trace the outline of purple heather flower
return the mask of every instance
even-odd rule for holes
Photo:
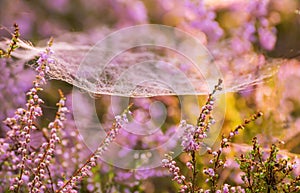
[[[222,193],[229,193],[230,189],[229,191],[229,185],[228,184],[224,184],[223,187]]]
[[[186,123],[186,121],[182,121],[179,127],[180,127],[180,129],[184,130],[183,136],[182,137],[182,141],[181,145],[183,146],[184,150],[185,151],[189,152],[190,151],[197,151],[200,147],[199,143],[198,143],[194,137],[195,136],[196,128],[192,125]]]
[[[266,15],[268,12],[268,5],[270,0],[251,0],[253,1],[249,1],[248,10],[250,12],[257,17],[261,17],[266,16]]]
[[[274,49],[276,42],[276,29],[274,28],[268,29],[270,28],[261,27],[258,29],[259,41],[260,43],[263,48],[267,50],[271,50]]]
[[[215,172],[214,169],[210,168],[203,170],[203,173],[211,177],[215,176]]]
[[[162,167],[167,168],[172,175],[173,175],[173,179],[171,179],[177,182],[177,183],[181,185],[185,185],[185,181],[186,177],[185,176],[180,174],[180,168],[176,166],[176,162],[173,160],[172,159],[171,155],[169,154],[165,154],[166,158],[162,160]]]

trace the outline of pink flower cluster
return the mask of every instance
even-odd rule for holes
[[[196,151],[199,150],[200,146],[199,141],[197,140],[200,139],[202,139],[208,136],[206,135],[205,131],[198,135],[198,139],[197,139],[196,139],[193,137],[197,134],[195,133],[200,133],[198,128],[193,125],[189,124],[188,125],[184,119],[182,122],[181,120],[180,127],[182,129],[184,129],[184,133],[182,137],[182,141],[181,144],[184,148],[184,151],[188,152],[192,151]]]
[[[176,167],[176,163],[173,159],[170,152],[170,154],[165,155],[166,158],[162,160],[162,167],[168,168],[170,173],[173,175],[173,179],[171,179],[177,182],[177,183],[181,185],[180,188],[180,192],[186,192],[186,191],[188,188],[188,186],[185,181],[186,177],[180,173],[180,169],[177,165]]]

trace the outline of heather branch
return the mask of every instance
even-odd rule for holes
[[[63,128],[63,121],[65,121],[65,113],[69,111],[68,110],[65,106],[65,101],[66,99],[63,94],[61,90],[59,90],[60,98],[59,102],[56,105],[58,106],[58,110],[56,114],[55,120],[49,124],[48,128],[51,130],[51,135],[49,141],[43,144],[42,146],[45,150],[44,154],[40,154],[38,155],[43,155],[34,161],[38,162],[38,166],[34,169],[36,172],[34,178],[31,183],[27,186],[31,187],[30,191],[33,192],[38,192],[41,187],[45,188],[42,184],[42,179],[44,179],[44,177],[45,169],[48,168],[51,159],[53,155],[56,143],[59,142],[59,137],[57,136],[57,132]],[[50,173],[49,171],[49,176],[51,176]]]
[[[213,166],[212,168],[204,169],[204,174],[208,175],[209,177],[209,179],[207,180],[211,181],[211,192],[215,192],[217,189],[217,182],[219,178],[219,176],[217,173],[219,169],[220,168],[224,167],[224,165],[226,161],[221,159],[221,155],[223,151],[223,149],[229,147],[229,143],[236,134],[238,134],[239,130],[244,129],[246,125],[254,121],[258,118],[262,116],[262,114],[263,113],[259,112],[250,117],[250,118],[244,120],[244,122],[236,127],[233,131],[231,131],[227,137],[224,135],[222,135],[222,138],[220,147],[218,151],[211,151],[210,149],[206,152],[209,154],[213,155],[214,158],[209,162],[213,164]]]
[[[191,182],[187,183],[185,180],[185,176],[181,175],[178,167],[175,165],[176,163],[169,154],[166,155],[166,159],[162,160],[163,167],[168,168],[173,175],[173,179],[180,185],[181,183],[180,192],[185,192],[189,190],[193,193],[197,191],[198,187],[196,187],[196,182],[198,171],[196,166],[197,164],[197,158],[196,153],[200,148],[202,142],[203,144],[203,139],[207,137],[206,133],[210,130],[211,125],[215,123],[215,121],[212,116],[212,112],[215,101],[214,95],[217,91],[222,90],[221,85],[223,80],[219,79],[218,84],[214,86],[214,90],[210,93],[206,102],[204,106],[202,107],[196,126],[192,125],[186,123],[186,121],[181,121],[180,127],[184,129],[184,133],[182,137],[182,141],[181,145],[183,146],[185,152],[189,153],[191,157],[191,161],[187,163],[187,167],[192,171]]]
[[[12,130],[8,132],[8,137],[19,144],[18,152],[20,152],[21,156],[21,163],[18,164],[18,168],[20,169],[19,175],[15,181],[15,184],[11,185],[10,190],[14,190],[13,191],[18,193],[23,182],[22,178],[25,171],[25,164],[28,157],[29,150],[30,144],[31,130],[36,130],[36,127],[34,123],[38,117],[42,116],[43,112],[40,106],[44,101],[38,97],[38,91],[42,90],[41,85],[46,84],[45,78],[45,74],[49,69],[48,64],[55,62],[50,57],[53,53],[49,46],[42,54],[41,52],[40,58],[37,60],[38,66],[36,69],[37,74],[36,78],[33,82],[33,87],[27,93],[28,99],[26,105],[27,109],[20,108],[16,110],[14,118],[8,118],[4,121]]]
[[[5,52],[1,50],[0,51],[0,58],[5,57],[9,58],[10,56],[11,58],[11,53],[19,47],[17,44],[19,40],[20,35],[19,31],[19,27],[17,23],[15,23],[14,26],[14,34],[13,32],[12,37],[10,41],[9,47],[8,47],[6,52]]]
[[[127,117],[127,113],[130,113],[129,109],[132,105],[132,104],[128,106],[128,107],[120,116],[116,116],[113,124],[112,127],[107,134],[105,138],[98,147],[96,151],[92,153],[84,164],[76,171],[74,173],[70,178],[70,179],[63,184],[56,192],[58,193],[60,192],[64,193],[69,192],[75,187],[76,183],[80,182],[83,178],[89,176],[89,172],[91,171],[92,167],[95,167],[97,159],[107,150],[109,145],[115,140],[120,129],[122,129],[124,126],[128,121]]]

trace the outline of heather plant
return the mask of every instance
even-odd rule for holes
[[[17,107],[25,103],[25,93],[29,88],[28,84],[32,81],[34,76],[31,71],[26,68],[23,63],[19,62],[11,56],[11,53],[17,49],[19,45],[18,44],[20,34],[18,24],[14,24],[14,31],[11,38],[8,42],[7,48],[0,49],[0,66],[2,70],[0,81],[0,86],[2,95],[0,97],[1,106],[0,108],[1,110],[0,119],[3,120],[7,117],[12,115]],[[0,127],[1,129],[0,136],[3,136],[6,128],[1,125]],[[6,100],[6,96],[17,96],[10,100]]]
[[[293,177],[292,172],[296,167],[296,162],[292,162],[289,158],[280,157],[279,150],[276,144],[272,144],[270,148],[269,152],[262,151],[260,146],[256,137],[252,141],[253,146],[251,151],[246,153],[246,155],[242,154],[237,160],[240,166],[240,168],[244,173],[241,177],[244,183],[246,192],[298,192],[299,188],[300,176]]]
[[[218,181],[222,170],[226,169],[226,155],[223,150],[230,148],[230,143],[235,135],[241,130],[245,129],[247,125],[262,116],[261,112],[256,113],[239,125],[227,135],[223,134],[221,138],[220,147],[214,150],[207,146],[204,141],[208,134],[210,126],[214,123],[211,113],[214,103],[214,95],[217,90],[221,90],[221,80],[214,90],[209,96],[205,105],[203,106],[196,125],[187,124],[186,121],[182,121],[180,127],[184,127],[184,133],[182,137],[182,143],[183,151],[188,157],[185,162],[185,166],[188,171],[186,176],[181,170],[172,156],[172,152],[165,155],[165,159],[162,160],[162,166],[168,169],[172,176],[172,180],[176,182],[179,186],[179,192],[213,192],[217,193],[242,192],[247,192],[251,193],[258,192],[299,192],[300,176],[295,176],[292,172],[297,166],[295,161],[291,161],[291,158],[280,155],[279,150],[276,144],[272,144],[269,152],[261,148],[255,136],[252,141],[252,150],[243,154],[236,159],[240,169],[243,173],[240,177],[244,184],[240,186],[230,185],[226,183],[219,183]],[[201,160],[198,155],[201,148],[206,149],[206,153],[212,157],[208,163],[202,163],[204,167],[202,173],[199,167],[201,165]],[[206,184],[199,184],[199,178],[206,178]]]
[[[9,47],[8,47],[6,51],[0,50],[0,58],[4,57],[8,57],[7,58],[11,57],[11,53],[16,49],[18,48],[17,41],[18,43],[18,39],[20,36],[19,28],[18,24],[15,23],[14,26],[14,32],[10,41]]]
[[[53,162],[59,164],[58,160],[61,154],[58,150],[63,150],[68,151],[68,149],[57,149],[56,147],[60,144],[66,145],[67,138],[63,135],[65,127],[66,115],[69,112],[65,101],[66,99],[61,90],[59,90],[60,99],[57,105],[57,111],[54,121],[50,122],[47,128],[43,128],[38,121],[43,115],[41,104],[45,102],[39,97],[39,93],[43,90],[42,86],[46,84],[45,76],[49,68],[49,64],[55,61],[50,57],[54,53],[51,48],[52,40],[50,40],[47,49],[41,53],[39,58],[36,60],[37,66],[35,70],[37,74],[33,83],[33,87],[26,93],[27,99],[26,108],[18,108],[13,117],[7,118],[4,122],[9,129],[4,138],[1,138],[1,185],[2,191],[23,192],[76,192],[76,184],[89,175],[91,175],[92,168],[96,166],[96,162],[106,149],[107,150],[110,143],[116,138],[119,131],[124,125],[128,121],[126,115],[129,111],[128,109],[123,112],[121,116],[116,116],[112,128],[108,131],[107,136],[99,146],[96,151],[92,153],[82,166],[82,163],[71,176],[68,180],[63,181],[64,177],[62,171],[57,173],[59,166],[52,166]],[[11,49],[5,57],[10,57]],[[36,140],[38,136],[42,140]],[[12,39],[18,38],[14,36]]]

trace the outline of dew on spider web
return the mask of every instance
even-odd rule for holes
[[[52,47],[55,52],[53,56],[56,62],[50,66],[49,79],[55,79],[67,82],[77,87],[94,95],[100,95],[104,94],[111,95],[131,97],[145,97],[169,95],[206,95],[209,91],[208,84],[215,84],[217,79],[221,78],[224,82],[224,88],[223,92],[233,92],[240,91],[250,86],[258,84],[271,77],[276,73],[278,66],[284,61],[281,59],[274,59],[266,61],[260,55],[253,52],[235,58],[231,54],[231,59],[226,55],[227,49],[223,47],[213,48],[212,55],[217,57],[213,59],[202,53],[202,58],[199,58],[200,68],[202,63],[212,63],[204,65],[202,70],[196,66],[188,59],[173,50],[169,50],[161,48],[143,47],[126,50],[115,57],[105,67],[97,68],[98,63],[103,55],[97,55],[97,48],[93,47],[93,41],[101,39],[109,32],[107,29],[105,33],[95,33],[99,35],[89,40],[88,35],[77,34],[64,36],[56,39]],[[41,47],[34,47],[25,42],[21,41],[20,44],[21,48],[15,51],[13,56],[26,61],[32,60],[45,48]],[[209,71],[218,69],[222,77],[216,77],[215,73]],[[85,65],[84,71],[79,72],[83,61],[90,65]],[[90,54],[94,51],[93,58],[87,58],[87,53]],[[0,48],[5,46],[5,42],[0,42]],[[126,44],[126,42],[119,42],[119,44]],[[214,66],[210,69],[205,69],[210,66]]]

